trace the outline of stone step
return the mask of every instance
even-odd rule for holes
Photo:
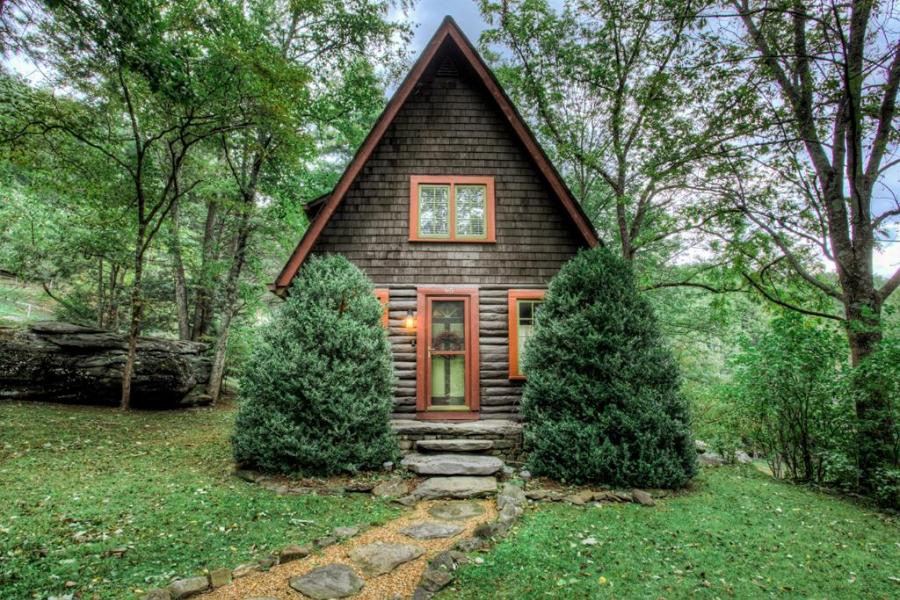
[[[422,440],[416,441],[415,446],[418,451],[444,452],[472,452],[489,450],[493,448],[494,444],[493,440],[463,439],[438,439],[436,440]]]
[[[492,475],[500,471],[505,463],[498,458],[491,456],[464,454],[424,454],[412,453],[403,458],[400,465],[419,475],[437,475],[442,476],[465,475]]]
[[[486,435],[506,437],[521,435],[523,425],[519,422],[502,419],[488,419],[469,421],[435,421],[404,419],[393,419],[390,424],[394,432],[399,435],[447,435],[457,437],[474,437]]]
[[[432,477],[425,480],[413,491],[411,496],[416,499],[461,499],[485,497],[496,493],[498,484],[496,478],[492,476],[453,476],[449,477]]]

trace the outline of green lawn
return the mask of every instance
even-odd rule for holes
[[[789,598],[900,598],[900,528],[898,521],[845,500],[776,481],[747,468],[704,469],[691,491],[665,501],[654,508],[626,505],[581,508],[558,504],[548,505],[529,511],[508,539],[483,556],[484,563],[463,566],[455,586],[438,596],[443,600],[497,598]],[[584,538],[593,538],[594,545],[583,544]]]
[[[289,543],[307,541],[338,525],[381,522],[397,514],[397,509],[362,495],[339,497],[282,496],[231,477],[228,438],[234,414],[230,408],[124,413],[111,409],[0,402],[0,598],[38,598],[81,591],[81,598],[130,598],[177,575],[189,575],[220,566],[234,566]],[[483,556],[484,563],[464,566],[455,585],[439,598],[736,598],[759,597],[814,598],[894,598],[900,596],[900,527],[896,520],[848,501],[772,480],[747,468],[704,469],[693,489],[650,508],[627,505],[579,508],[548,503],[529,511],[508,539]],[[108,551],[127,548],[122,558]],[[595,545],[581,543],[593,536]]]
[[[183,412],[120,412],[115,409],[0,402],[0,595],[1,599],[38,598],[81,591],[81,598],[136,598],[136,592],[167,583],[172,576],[192,575],[207,567],[235,566],[289,543],[309,541],[335,526],[381,522],[397,514],[397,509],[362,494],[343,497],[282,496],[232,477],[228,438],[235,413],[229,409],[200,409]],[[122,558],[108,551],[127,548]]]

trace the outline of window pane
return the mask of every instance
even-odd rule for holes
[[[522,374],[522,366],[524,365],[525,349],[526,343],[533,331],[534,323],[534,316],[543,300],[520,300],[517,302],[518,312],[517,332],[518,352],[518,360],[517,371]]]
[[[432,304],[431,327],[431,341],[432,351],[461,351],[465,350],[464,311],[464,301],[436,301]]]
[[[432,377],[431,404],[435,406],[460,406],[465,405],[465,360],[462,355],[440,356],[433,355],[431,359],[431,373]]]
[[[486,185],[457,185],[455,189],[456,231],[457,235],[471,237],[486,237]]]
[[[449,185],[419,185],[419,194],[418,216],[419,220],[419,234],[423,236],[444,237],[449,235]]]

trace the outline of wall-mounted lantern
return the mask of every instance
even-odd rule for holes
[[[406,315],[404,319],[404,328],[407,333],[415,333],[416,329],[416,317],[412,310],[408,310]]]

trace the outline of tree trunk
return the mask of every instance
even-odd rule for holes
[[[194,310],[193,323],[190,340],[197,341],[208,333],[212,308],[212,301],[210,269],[214,259],[213,254],[214,243],[217,237],[217,231],[216,227],[218,203],[211,199],[207,204],[207,211],[202,244],[201,265]]]
[[[108,313],[106,319],[106,327],[115,330],[119,330],[119,315],[118,311],[119,305],[119,289],[123,286],[126,269],[122,268],[117,265],[112,265],[110,272],[110,280],[108,288],[108,294],[109,298],[108,307]]]
[[[882,386],[867,381],[865,377],[857,374],[851,384],[855,392],[855,408],[857,420],[857,441],[859,461],[860,491],[868,495],[877,490],[878,469],[896,464],[895,450],[896,446],[893,417],[893,400]],[[852,365],[857,367],[875,352],[882,338],[881,307],[874,290],[859,290],[853,289],[846,307],[847,329]]]
[[[187,295],[187,286],[180,242],[180,231],[178,207],[178,199],[172,204],[171,213],[172,224],[171,229],[171,249],[174,267],[175,301],[178,321],[179,339],[186,340],[191,339],[191,330],[189,318]]]
[[[251,220],[251,213],[254,205],[255,189],[245,194],[245,206],[240,218],[238,230],[234,245],[233,260],[227,277],[223,312],[215,348],[215,353],[211,370],[208,392],[213,404],[218,401],[223,385],[224,374],[227,345],[231,324],[236,312],[237,298],[239,280],[245,259],[246,248],[249,237]]]
[[[123,370],[121,408],[123,410],[129,410],[131,403],[131,386],[135,367],[137,343],[140,332],[143,308],[142,283],[144,240],[146,232],[146,225],[140,221],[138,228],[137,237],[135,245],[134,266],[134,278],[131,296],[131,316],[128,334],[128,346],[125,365]]]
[[[102,329],[104,326],[104,315],[106,308],[105,293],[104,264],[103,257],[99,258],[98,271],[98,278],[97,282],[98,286],[97,321],[97,327]]]

